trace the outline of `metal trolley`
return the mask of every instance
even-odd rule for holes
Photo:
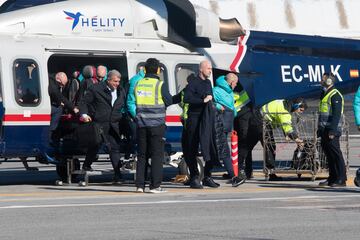
[[[300,138],[304,141],[302,146],[298,146],[295,142],[287,138],[284,134],[280,126],[272,126],[264,117],[263,124],[263,136],[264,146],[263,150],[264,164],[263,170],[265,175],[265,179],[269,181],[269,174],[273,173],[296,174],[300,178],[302,174],[311,174],[311,181],[315,181],[316,177],[328,173],[328,165],[326,157],[321,148],[320,141],[317,137],[318,115],[317,113],[307,114],[299,114],[293,113],[292,118],[293,126],[297,132]],[[340,138],[340,145],[345,162],[346,167],[348,170],[349,148],[349,126],[344,117],[343,121],[342,134]],[[265,159],[269,156],[269,151],[273,151],[276,157],[275,168],[271,170],[267,168]]]

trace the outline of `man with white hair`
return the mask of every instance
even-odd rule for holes
[[[121,74],[116,70],[108,71],[107,80],[89,87],[80,103],[80,112],[82,121],[87,122],[93,121],[103,131],[103,141],[106,141],[106,144],[110,145],[110,158],[114,171],[114,178],[113,180],[115,184],[119,182],[121,177],[120,169],[121,165],[120,158],[120,125],[119,123],[122,117],[121,109],[122,109],[125,103],[125,96],[126,98],[125,90],[120,86]],[[99,144],[95,143],[88,147],[86,157],[82,169],[86,171],[92,171],[91,165],[94,160],[95,162],[97,153],[100,148],[102,143]]]

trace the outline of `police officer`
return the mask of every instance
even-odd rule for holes
[[[299,145],[303,144],[303,141],[299,137],[292,125],[292,117],[290,112],[294,112],[301,113],[308,107],[302,98],[299,98],[292,101],[282,100],[274,100],[264,105],[261,109],[261,113],[263,117],[266,122],[265,131],[265,137],[267,140],[265,143],[265,159],[266,167],[269,173],[269,181],[276,181],[283,179],[275,174],[275,161],[276,145],[273,133],[273,129],[280,127],[286,137],[294,141]]]
[[[166,107],[172,103],[171,95],[169,94],[167,85],[159,79],[160,67],[160,62],[154,58],[150,58],[146,60],[145,68],[146,74],[144,78],[139,80],[136,85],[134,91],[136,107],[136,115],[137,131],[138,135],[137,139],[138,143],[138,156],[136,174],[136,192],[144,192],[145,186],[145,173],[147,157],[151,158],[151,172],[150,193],[161,193],[166,191],[160,187],[162,180],[162,175],[164,154],[165,132],[166,128],[165,121]]]
[[[319,108],[318,137],[321,137],[321,146],[328,160],[329,172],[329,176],[327,180],[319,183],[320,186],[342,187],[346,186],[346,181],[347,179],[344,159],[340,147],[339,139],[342,132],[344,101],[342,94],[334,87],[335,77],[332,73],[323,73],[321,84],[323,87],[323,91],[321,95]]]

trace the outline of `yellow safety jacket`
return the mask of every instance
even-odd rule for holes
[[[184,119],[184,123],[188,117],[188,116],[187,112],[189,107],[189,104],[184,102],[184,94],[185,96],[184,89],[181,93],[181,99],[180,106],[182,109],[183,110],[180,116],[183,121]]]
[[[144,78],[139,80],[136,85],[134,89],[134,94],[136,102],[136,117],[139,127],[152,127],[161,125],[165,124],[166,109],[162,97],[161,90],[163,82],[158,79],[154,78]]]
[[[288,110],[286,110],[284,105],[284,101],[283,99],[281,100],[276,100],[272,101],[265,105],[261,108],[261,113],[262,113],[265,120],[271,123],[272,127],[276,128],[277,127],[281,127],[285,135],[294,132],[292,125],[292,117]]]
[[[330,126],[332,119],[332,110],[331,99],[334,95],[338,93],[341,97],[342,101],[342,105],[341,114],[344,115],[343,114],[344,106],[344,99],[341,93],[336,89],[333,89],[325,95],[321,100],[319,106],[319,119],[318,123],[320,128],[324,128],[328,126]],[[340,130],[342,125],[343,120],[342,116],[338,124],[338,130]]]
[[[247,105],[250,101],[250,99],[246,91],[244,90],[239,93],[238,92],[234,92],[234,104],[236,111],[237,112],[241,111],[242,108]]]

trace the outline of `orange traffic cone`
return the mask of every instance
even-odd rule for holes
[[[234,176],[238,176],[238,138],[237,133],[236,131],[232,131],[231,138],[231,152],[232,164],[233,168]]]

